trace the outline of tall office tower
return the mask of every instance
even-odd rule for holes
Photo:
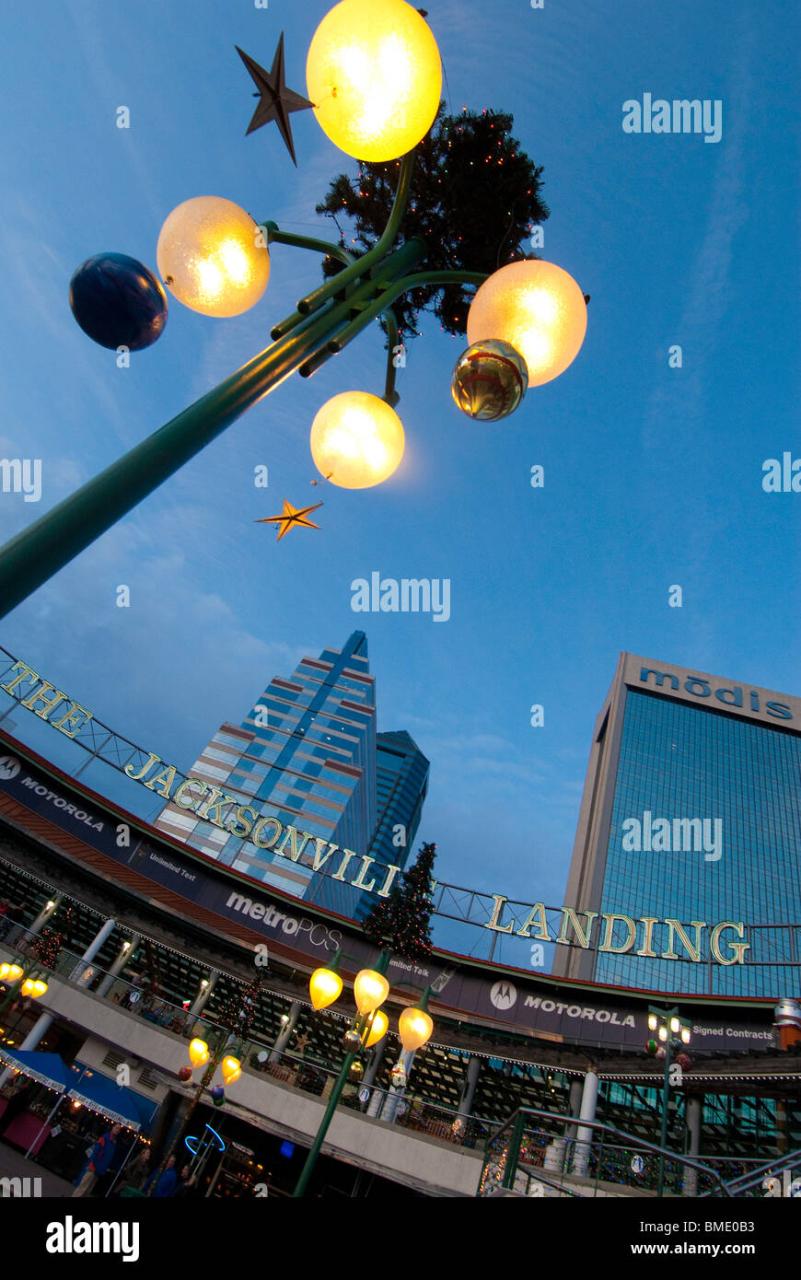
[[[777,997],[798,994],[801,984],[801,700],[747,684],[623,653],[595,727],[565,902],[579,912],[597,912],[600,918],[581,918],[590,929],[590,945],[556,946],[554,970],[559,975],[656,990]]]
[[[415,841],[428,788],[429,762],[406,731],[394,731],[377,734],[377,824],[368,852],[378,865],[394,865],[403,867],[415,849]],[[364,893],[353,906],[352,914],[358,919],[363,919],[375,901],[375,895]]]
[[[360,855],[366,855],[376,826],[376,746],[374,678],[369,673],[366,635],[355,631],[341,650],[325,649],[318,658],[303,658],[289,680],[274,677],[240,726],[223,723],[188,774],[237,795],[261,815],[272,816]],[[254,878],[302,898],[315,886],[314,901],[347,913],[360,892],[313,871],[301,860],[295,862],[233,835],[170,802],[159,816],[155,824],[169,835],[194,845],[206,854]]]

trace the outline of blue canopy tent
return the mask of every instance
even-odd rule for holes
[[[148,1132],[158,1106],[156,1102],[139,1094],[130,1087],[117,1085],[116,1081],[77,1062],[73,1070],[77,1069],[74,1083],[69,1090],[70,1095],[92,1109],[100,1112],[113,1121],[138,1132]]]
[[[66,1064],[58,1054],[2,1048],[0,1052],[0,1062],[61,1094],[76,1099],[91,1110],[101,1113],[108,1119],[137,1132],[148,1131],[158,1104],[144,1097],[129,1087],[119,1085],[114,1081],[82,1063]]]
[[[0,1048],[0,1063],[31,1078],[35,1081],[62,1093],[73,1083],[75,1076],[58,1054],[34,1051],[13,1050],[6,1048]]]

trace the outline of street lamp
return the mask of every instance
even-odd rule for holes
[[[664,1191],[665,1169],[665,1150],[667,1146],[670,1096],[670,1074],[675,1055],[690,1044],[692,1022],[682,1018],[678,1007],[667,1009],[649,1006],[647,1026],[652,1034],[646,1044],[646,1051],[653,1056],[664,1055],[664,1065],[661,1131],[657,1195],[662,1196]]]
[[[357,1012],[343,1038],[346,1052],[320,1124],[293,1194],[294,1199],[305,1195],[322,1146],[346,1083],[354,1074],[355,1068],[361,1076],[362,1064],[357,1058],[361,1051],[372,1047],[382,1039],[388,1029],[389,1018],[381,1006],[389,995],[390,987],[385,975],[390,959],[389,951],[382,951],[374,968],[361,970],[354,980],[354,1000]],[[420,1049],[433,1033],[433,1022],[426,1010],[428,995],[427,991],[418,1007],[404,1010],[400,1015],[398,1031],[404,1049]],[[317,969],[310,978],[310,993],[316,1009],[315,998],[319,998],[321,973],[336,977],[331,971]]]
[[[404,426],[394,408],[375,395],[361,391],[349,391],[335,396],[324,404],[315,417],[311,430],[310,442],[313,460],[319,472],[334,485],[349,489],[360,489],[380,484],[395,472],[403,457],[405,446]]]
[[[23,966],[14,961],[0,964],[0,982],[8,988],[7,993],[0,1007],[0,1015],[4,1014],[11,1004],[20,996],[27,999],[38,999],[45,994],[48,989],[47,981],[34,972],[26,976]]]
[[[251,217],[232,201],[218,197],[194,197],[177,206],[164,222],[157,246],[157,263],[164,282],[177,299],[191,309],[211,317],[232,317],[247,311],[260,300],[266,289],[270,274],[270,256],[265,237]]]
[[[491,272],[464,269],[424,269],[428,245],[415,236],[399,241],[410,198],[416,147],[431,129],[441,99],[442,71],[436,40],[420,12],[404,0],[342,0],[324,18],[311,41],[307,64],[308,101],[285,88],[282,38],[272,74],[244,58],[261,87],[265,119],[277,119],[286,138],[288,113],[311,105],[324,132],[340,149],[364,162],[399,160],[397,192],[385,229],[371,249],[357,256],[339,244],[283,231],[273,221],[257,222],[231,201],[215,196],[195,197],[178,206],[164,222],[157,249],[158,266],[171,293],[191,308],[211,316],[236,316],[260,300],[270,277],[270,245],[281,244],[321,253],[343,269],[298,302],[296,310],[272,328],[272,344],[0,549],[0,617],[11,611],[294,372],[308,378],[377,319],[383,320],[389,338],[382,418],[344,421],[338,396],[323,409],[312,440],[314,459],[327,480],[350,489],[381,483],[397,468],[403,453],[403,426],[385,412],[397,404],[395,352],[400,334],[393,304],[414,291],[470,285],[479,287],[467,318],[470,347],[456,366],[452,390],[458,406],[473,419],[494,421],[515,411],[527,389],[555,378],[576,358],[586,332],[586,300],[577,283],[557,265],[530,259]],[[107,252],[89,260],[73,276],[70,298],[75,318],[91,338],[110,349],[137,351],[157,340],[166,324],[167,304],[162,284],[142,262]]]
[[[404,0],[343,0],[326,15],[315,32],[307,57],[307,88],[319,124],[331,141],[348,155],[361,161],[387,162],[409,152],[422,140],[434,121],[441,100],[442,70],[437,42],[424,18]]]

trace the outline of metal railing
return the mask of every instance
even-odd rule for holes
[[[478,1196],[487,1196],[503,1191],[512,1194],[546,1194],[549,1187],[558,1195],[615,1195],[615,1187],[632,1187],[641,1195],[656,1194],[658,1168],[662,1159],[665,1166],[665,1192],[678,1195],[698,1194],[701,1184],[710,1194],[728,1198],[731,1194],[718,1171],[699,1160],[674,1152],[605,1123],[528,1107],[516,1110],[487,1140]],[[599,1139],[593,1142],[584,1135],[587,1130]]]

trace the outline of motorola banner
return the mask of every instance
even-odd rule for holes
[[[0,810],[5,820],[36,839],[35,829],[26,825],[25,816],[3,812],[4,796],[118,864],[130,867],[146,879],[227,920],[243,924],[270,944],[279,944],[282,952],[295,952],[301,960],[323,963],[339,946],[354,969],[375,961],[375,949],[345,924],[307,911],[301,901],[269,895],[256,883],[220,867],[195,850],[183,852],[156,838],[146,838],[117,815],[28,763],[23,755],[0,746]],[[460,1016],[494,1022],[556,1042],[645,1048],[647,1009],[621,998],[598,1003],[598,992],[583,993],[568,986],[541,985],[518,978],[497,977],[497,969],[484,975],[454,964],[446,967],[435,956],[430,964],[392,959],[388,976],[394,987],[419,992],[432,985],[432,1001]],[[774,1046],[769,1012],[763,1021],[743,1022],[736,1016],[709,1016],[696,1027],[692,1042],[706,1051],[752,1051]],[[76,847],[72,843],[67,851],[74,857]]]

